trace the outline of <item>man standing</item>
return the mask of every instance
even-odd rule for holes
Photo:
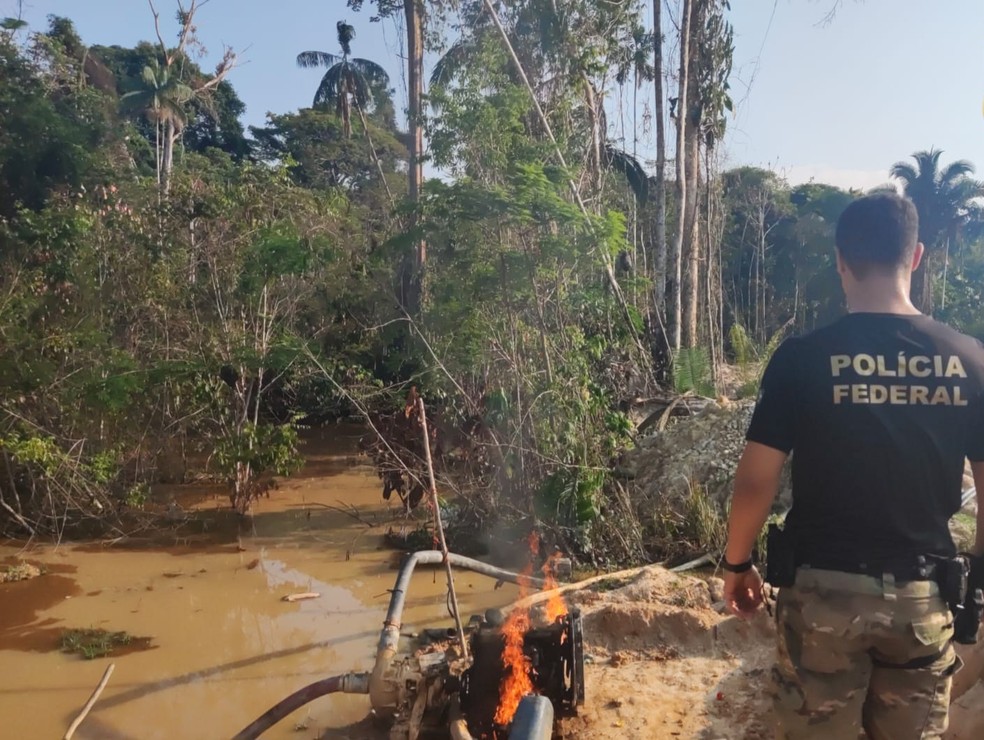
[[[949,519],[959,510],[965,457],[970,459],[978,491],[984,491],[984,345],[919,313],[909,300],[911,275],[923,257],[923,245],[917,243],[918,217],[912,202],[891,193],[857,199],[842,214],[836,230],[837,264],[850,313],[825,329],[783,342],[768,365],[737,473],[725,557],[725,598],[733,613],[750,617],[762,603],[762,578],[751,564],[752,548],[773,504],[785,458],[792,451],[793,503],[784,526],[785,552],[775,554],[788,560],[789,583],[780,589],[777,607],[778,658],[772,675],[778,738],[854,740],[863,728],[871,740],[940,738],[947,725],[950,685],[959,663],[952,648],[953,618],[943,583],[953,581],[956,551],[948,529]],[[974,555],[984,555],[984,506],[979,506]]]

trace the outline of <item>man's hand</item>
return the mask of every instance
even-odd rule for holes
[[[750,619],[764,602],[763,580],[756,568],[752,566],[750,570],[740,573],[725,572],[724,598],[726,606],[731,613],[744,619]]]

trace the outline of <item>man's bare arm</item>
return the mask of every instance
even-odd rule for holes
[[[977,493],[976,539],[974,549],[974,555],[984,556],[984,462],[972,462],[971,466]]]
[[[728,542],[725,554],[727,562],[737,564],[749,559],[757,537],[767,519],[779,487],[782,470],[787,454],[779,450],[754,442],[747,442],[737,468],[729,524]],[[981,544],[979,525],[978,545]],[[984,466],[981,471],[984,475]]]

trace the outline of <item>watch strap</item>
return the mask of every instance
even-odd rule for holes
[[[734,564],[729,563],[726,558],[722,558],[720,566],[725,571],[738,574],[739,573],[743,573],[749,571],[753,566],[753,560],[750,558],[742,563]]]

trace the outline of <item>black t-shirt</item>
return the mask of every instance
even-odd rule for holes
[[[964,460],[984,461],[984,344],[927,317],[886,314],[860,313],[848,315],[831,325],[801,338],[789,338],[778,348],[763,376],[760,396],[746,438],[785,452],[792,452],[793,505],[786,519],[786,529],[794,533],[799,563],[889,564],[927,554],[950,556],[956,551],[947,524],[959,509]]]

